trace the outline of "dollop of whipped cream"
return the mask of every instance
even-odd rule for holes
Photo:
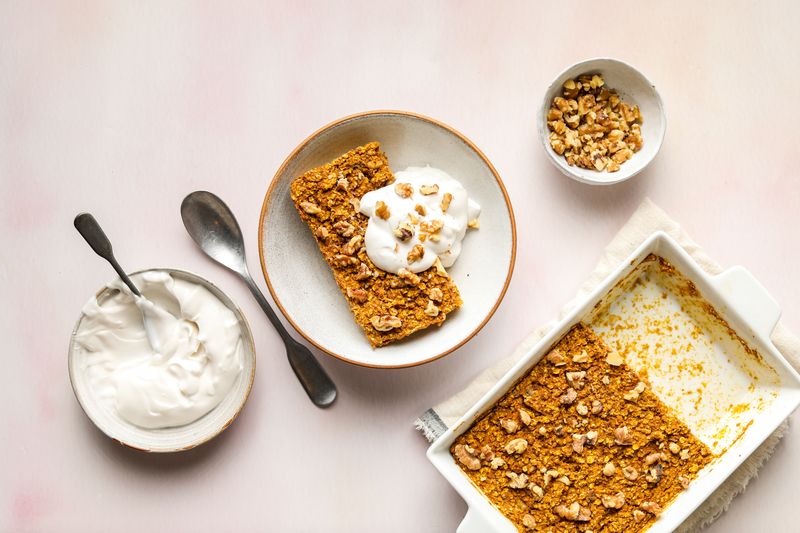
[[[476,226],[481,207],[475,201],[469,198],[467,192],[461,184],[444,171],[429,166],[421,167],[411,167],[395,173],[395,183],[365,194],[360,201],[360,212],[369,217],[365,238],[366,252],[372,262],[382,270],[397,274],[403,269],[416,273],[428,270],[439,258],[444,267],[452,266],[460,254],[463,240],[468,226]]]
[[[175,279],[167,272],[152,271],[132,276],[134,282],[146,298],[136,297],[119,279],[108,285],[112,295],[92,299],[83,308],[83,318],[75,337],[77,353],[82,359],[81,367],[98,399],[125,420],[137,426],[150,429],[181,426],[195,421],[216,407],[232,388],[243,369],[242,334],[240,325],[234,313],[204,287],[183,279]],[[152,348],[143,324],[142,313],[147,315],[149,328],[157,340],[158,352]]]

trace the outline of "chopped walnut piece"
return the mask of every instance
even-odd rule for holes
[[[537,501],[541,500],[544,496],[544,492],[542,488],[538,485],[532,483],[528,486]]]
[[[441,210],[446,213],[452,201],[453,197],[451,193],[445,193],[440,204]]]
[[[424,255],[424,248],[417,243],[407,255],[407,260],[409,263],[413,263],[421,259]]]
[[[528,475],[524,473],[518,474],[514,472],[506,472],[506,475],[510,480],[507,487],[514,489],[522,489],[527,488],[528,484]]]
[[[587,439],[586,435],[582,434],[573,434],[572,437],[573,441],[572,442],[572,447],[575,453],[582,453],[584,449],[585,443],[586,445]]]
[[[468,221],[468,228],[474,229],[478,229],[480,228],[480,224],[479,219],[472,219]]]
[[[355,227],[351,224],[345,221],[337,221],[333,226],[334,231],[343,237],[351,237],[355,231]]]
[[[348,178],[342,177],[337,180],[337,189],[344,191],[347,191],[349,187],[349,183],[347,179]]]
[[[609,462],[604,465],[602,472],[604,476],[610,477],[613,476],[616,472],[616,468],[612,462]]]
[[[360,288],[356,289],[348,288],[347,291],[347,297],[359,303],[365,303],[368,299],[368,294],[365,290]]]
[[[640,395],[644,392],[646,386],[643,382],[639,381],[635,387],[630,391],[624,394],[623,397],[626,401],[634,401],[638,399]]]
[[[603,408],[603,407],[602,403],[598,400],[593,400],[592,402],[591,409],[591,413],[595,415],[596,415],[602,412]]]
[[[438,255],[435,260],[433,265],[439,275],[446,277],[448,277],[447,271],[446,270],[443,266],[440,259],[439,260]]]
[[[378,331],[385,332],[394,329],[402,327],[402,321],[397,317],[390,315],[381,315],[379,316],[373,316],[370,320],[374,328]]]
[[[624,360],[622,356],[617,351],[612,349],[607,353],[606,361],[609,365],[614,366],[619,366],[623,364]]]
[[[435,302],[441,302],[443,298],[443,292],[438,287],[434,287],[429,293],[429,299]]]
[[[567,476],[563,475],[556,480],[559,482],[565,485],[566,486],[571,486],[571,482],[569,478]]]
[[[627,479],[631,481],[635,481],[639,477],[639,473],[637,469],[631,466],[627,466],[622,469],[623,476]]]
[[[544,472],[543,477],[543,483],[546,488],[549,485],[551,481],[558,478],[560,474],[557,470],[549,469]]]
[[[324,226],[319,226],[315,231],[314,233],[316,237],[320,240],[324,242],[328,238],[329,234],[328,229]]]
[[[360,202],[359,198],[355,197],[349,199],[349,202],[353,208],[356,213],[360,212]]]
[[[657,502],[647,501],[640,504],[641,509],[649,513],[654,515],[658,515],[662,512],[662,508]]]
[[[300,202],[300,206],[303,211],[308,214],[313,215],[320,214],[321,210],[317,205],[311,202],[305,201],[307,202]]]
[[[533,530],[536,526],[536,522],[535,518],[531,515],[529,514],[525,514],[522,519],[523,526],[527,529]]]
[[[520,421],[526,426],[529,426],[532,421],[532,418],[530,414],[526,411],[522,409],[521,408],[518,412],[520,417]]]
[[[389,208],[385,202],[379,200],[376,202],[375,211],[375,215],[382,219],[386,220],[390,218],[391,214]]]
[[[402,242],[409,240],[413,236],[414,232],[413,227],[409,223],[405,222],[401,222],[393,231],[393,235]]]
[[[359,235],[354,235],[342,248],[342,252],[346,255],[354,255],[358,252],[361,247],[362,242],[363,238]]]
[[[582,389],[584,386],[584,381],[587,375],[586,371],[578,371],[576,372],[566,372],[565,375],[568,384],[572,387],[578,390]]]
[[[491,460],[490,465],[493,470],[496,470],[506,465],[506,463],[502,458],[496,457],[492,459]]]
[[[545,426],[541,426],[540,428],[539,426],[538,433],[542,436],[543,436],[547,434],[547,429]]]
[[[645,458],[645,464],[649,466],[653,464],[666,459],[666,456],[661,452],[653,452],[655,453],[648,454]]]
[[[582,350],[582,352],[573,356],[572,361],[578,363],[584,363],[589,362],[590,359],[588,354],[586,350]]]
[[[601,496],[602,503],[604,507],[614,509],[621,509],[625,503],[625,496],[623,492],[619,492],[613,495],[605,495]]]
[[[489,445],[485,445],[481,448],[480,453],[480,459],[485,460],[483,459],[492,460],[494,457],[494,453],[490,446]]]
[[[435,234],[439,232],[444,226],[443,220],[432,220],[429,222],[420,222],[420,231],[429,234]]]
[[[610,380],[608,376],[606,375],[607,376],[603,376],[602,380],[601,380],[604,385],[608,385],[610,384]]]
[[[518,423],[514,420],[510,419],[500,419],[499,424],[508,434],[512,434],[516,432],[519,427]]]
[[[576,407],[576,411],[579,415],[583,416],[587,416],[589,413],[589,409],[583,402],[579,402],[577,406]]]
[[[432,300],[428,300],[427,306],[424,311],[425,315],[432,317],[435,317],[439,315],[440,311],[439,307],[435,305],[435,304]]]
[[[431,185],[424,185],[420,186],[420,193],[423,195],[430,195],[438,193],[439,189],[439,188],[438,184],[435,184]]]
[[[682,449],[680,453],[680,459],[686,461],[684,460],[688,460],[690,458],[690,454],[688,449]]]
[[[350,266],[354,266],[360,262],[356,257],[342,254],[335,254],[331,260],[333,264],[339,267],[344,268]]]
[[[398,276],[402,279],[408,284],[414,286],[418,285],[420,282],[420,277],[416,274],[405,268],[401,268],[398,272]]]
[[[632,514],[633,518],[636,522],[640,522],[646,518],[646,514],[640,510],[639,509],[635,509]]]
[[[557,349],[553,349],[555,350],[550,351],[546,357],[547,361],[555,366],[563,366],[567,364],[567,360]]]
[[[467,445],[460,444],[455,446],[454,453],[458,461],[470,470],[476,470],[480,469],[481,465],[480,461],[477,456],[474,449]]]
[[[354,275],[354,279],[359,280],[363,280],[369,278],[372,274],[367,265],[362,262],[359,266],[358,272]]]
[[[654,484],[658,483],[661,479],[663,474],[663,469],[662,464],[658,463],[653,466],[649,468],[645,478],[648,483]]]
[[[511,454],[519,454],[523,453],[527,449],[528,443],[526,439],[522,438],[518,438],[510,441],[506,444],[505,449],[506,453]]]
[[[416,204],[414,210],[421,216],[425,216],[427,212],[424,206],[420,204]]]
[[[574,502],[568,506],[562,504],[555,507],[553,512],[562,518],[572,521],[589,521],[591,518],[591,511],[586,507],[581,506],[578,502]]]
[[[559,400],[562,405],[571,405],[577,398],[577,392],[573,388],[569,388],[564,395],[560,396]]]
[[[397,182],[394,188],[396,194],[402,198],[410,198],[413,194],[413,187],[408,183],[403,183]]]
[[[618,427],[614,432],[615,443],[622,446],[628,446],[632,445],[632,436],[627,426]]]
[[[690,478],[684,475],[680,475],[677,479],[681,485],[684,489],[688,488],[691,482]]]
[[[670,452],[674,454],[678,454],[680,451],[680,447],[677,443],[673,442],[670,442],[668,447]]]
[[[588,431],[586,434],[586,444],[591,445],[595,445],[597,441],[599,434],[597,431],[591,430],[593,431]]]

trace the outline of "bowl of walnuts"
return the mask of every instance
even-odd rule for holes
[[[624,181],[639,173],[652,161],[660,149],[666,131],[666,119],[661,99],[653,84],[638,70],[624,62],[608,58],[596,58],[577,63],[560,73],[547,89],[537,117],[537,126],[540,138],[550,159],[563,174],[583,183],[609,185]]]

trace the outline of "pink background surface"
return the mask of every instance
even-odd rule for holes
[[[550,318],[576,292],[609,240],[646,195],[667,210],[723,265],[746,265],[782,304],[786,325],[800,331],[800,238],[799,125],[800,3],[619,2],[612,5],[469,2],[354,3],[302,2],[265,3],[99,2],[68,3],[4,2],[0,7],[0,238],[0,332],[5,351],[0,379],[0,531],[238,531],[453,532],[466,507],[425,459],[426,442],[410,425],[422,410],[464,387],[480,370],[510,352],[529,330]],[[340,400],[328,412],[313,408],[294,379],[277,336],[242,283],[203,257],[184,232],[177,209],[183,196],[194,189],[214,190],[235,210],[247,239],[251,270],[258,273],[257,218],[268,181],[287,154],[311,131],[343,115],[376,108],[406,109],[439,118],[467,135],[489,156],[504,179],[516,210],[519,238],[516,271],[508,294],[490,324],[468,345],[437,363],[401,371],[367,370],[320,355],[340,389]],[[213,280],[241,305],[252,323],[259,357],[256,384],[243,415],[220,438],[190,453],[151,457],[116,446],[91,425],[73,397],[65,367],[69,334],[84,301],[113,274],[72,229],[72,217],[83,209],[94,212],[115,244],[118,259],[129,270],[161,266],[188,269]],[[534,131],[534,115],[547,84],[561,69],[588,56],[616,56],[640,68],[659,87],[668,115],[667,136],[660,155],[644,173],[619,187],[594,188],[567,180],[548,163]],[[796,531],[786,511],[795,508],[800,455],[800,432],[797,422],[760,475],[709,532]]]

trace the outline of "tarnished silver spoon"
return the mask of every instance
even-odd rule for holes
[[[252,278],[247,268],[244,245],[241,230],[233,214],[225,203],[214,194],[204,191],[197,191],[186,196],[181,205],[181,216],[187,231],[200,248],[211,258],[239,275],[245,282],[285,344],[288,359],[291,366],[312,402],[319,407],[327,407],[333,403],[337,395],[336,387],[309,349],[292,338],[284,327]]]

